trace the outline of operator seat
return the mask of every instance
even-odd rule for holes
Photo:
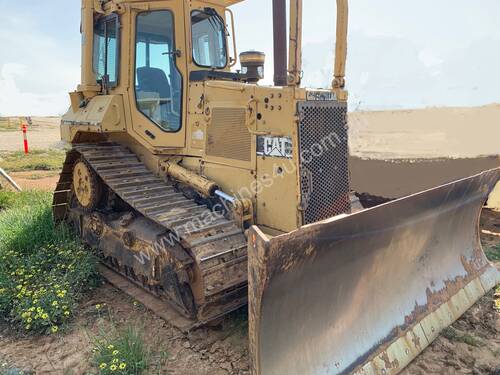
[[[139,91],[148,92],[153,92],[159,94],[161,104],[168,103],[171,99],[171,89],[170,84],[167,77],[165,73],[162,69],[149,67],[141,67],[137,69],[137,80],[138,78]]]
[[[146,97],[155,94],[159,107],[148,115],[159,125],[166,130],[177,130],[176,125],[179,121],[172,109],[173,105],[171,86],[166,74],[162,69],[149,67],[141,67],[137,69],[137,81],[138,85],[137,90],[137,94],[141,93]]]

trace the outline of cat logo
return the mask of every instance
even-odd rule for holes
[[[262,156],[285,158],[291,159],[293,156],[292,145],[292,141],[290,137],[282,137],[262,136],[257,137],[257,155]]]

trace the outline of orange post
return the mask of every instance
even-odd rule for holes
[[[27,135],[27,126],[28,125],[24,124],[22,126],[23,137],[24,145],[24,150],[25,154],[28,154],[29,152],[28,142]]]

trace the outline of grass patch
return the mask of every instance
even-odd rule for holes
[[[143,333],[145,331],[132,326],[128,326],[123,329],[111,335],[107,332],[102,332],[94,341],[95,346],[93,350],[93,364],[102,375],[112,374],[133,375],[140,375],[148,368],[151,355],[150,349],[145,344]]]
[[[443,330],[442,335],[446,338],[451,341],[458,342],[462,342],[468,345],[476,347],[479,347],[484,345],[481,340],[480,340],[469,334],[463,334],[457,330],[452,327],[448,327]]]
[[[63,225],[55,227],[52,220],[51,205],[51,194],[42,192],[24,192],[8,199],[7,208],[0,212],[0,317],[27,333],[55,333],[69,321],[73,315],[79,299],[86,290],[97,285],[95,261],[92,255],[77,242],[73,233]]]
[[[0,166],[8,172],[17,172],[39,170],[57,170],[61,169],[65,158],[66,152],[63,150],[49,149],[51,150],[33,150],[27,156],[22,152],[7,152],[0,155]]]
[[[497,245],[487,248],[485,251],[487,257],[490,261],[499,262],[500,262],[500,244],[497,244]]]
[[[0,210],[6,209],[12,207],[17,199],[16,195],[17,195],[15,192],[5,191],[0,190]]]

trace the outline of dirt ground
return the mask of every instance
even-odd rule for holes
[[[29,171],[25,172],[14,172],[10,174],[10,175],[23,190],[35,190],[33,189],[48,191],[54,191],[56,186],[59,179],[59,171]]]
[[[480,156],[500,155],[500,127],[497,122],[500,117],[500,103],[480,107],[460,108],[431,108],[412,110],[358,112],[349,113],[350,144],[351,154],[356,157],[380,160],[458,158],[476,158]]]
[[[140,306],[135,306],[130,298],[106,284],[94,292],[83,305],[75,322],[66,335],[40,337],[36,339],[11,336],[6,326],[0,332],[0,362],[5,361],[8,365],[40,374],[84,374],[91,370],[89,363],[92,347],[92,340],[101,331],[109,332],[110,327],[131,324],[143,327],[147,342],[157,353],[165,352],[166,361],[162,361],[160,353],[153,360],[152,373],[194,375],[220,375],[233,373],[244,374],[248,372],[246,338],[246,321],[243,311],[227,319],[219,329],[200,329],[189,335],[185,335]],[[98,313],[95,307],[98,304],[105,305],[109,312]],[[110,323],[110,315],[114,322]]]
[[[29,127],[27,134],[29,146],[32,149],[37,149],[60,148],[64,146],[61,140],[59,127],[60,121],[60,117],[32,117],[33,126]],[[4,131],[0,132],[0,151],[23,151],[23,135],[20,129],[15,131]]]

